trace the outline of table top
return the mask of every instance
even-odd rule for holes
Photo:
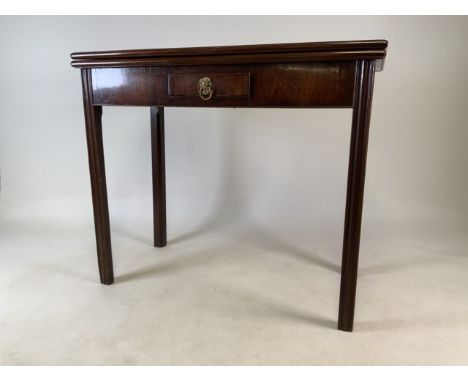
[[[345,61],[363,59],[373,59],[383,61],[388,43],[386,40],[362,40],[356,41],[311,42],[272,44],[222,46],[158,49],[118,50],[110,51],[76,52],[71,54],[71,66],[79,68],[106,67],[151,66],[191,65],[210,64],[234,64],[269,63],[323,61]]]

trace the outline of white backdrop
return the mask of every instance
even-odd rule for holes
[[[3,17],[0,22],[1,70],[0,106],[0,167],[2,178],[1,204],[2,214],[44,199],[68,197],[90,197],[79,72],[68,65],[71,51],[113,49],[383,38],[390,40],[384,72],[377,73],[371,128],[364,214],[385,219],[421,218],[423,212],[438,215],[442,209],[467,215],[468,176],[466,172],[468,132],[468,77],[466,70],[468,52],[464,47],[468,33],[468,21],[463,17],[108,17]],[[289,222],[302,224],[329,218],[341,223],[343,212],[349,133],[350,111],[318,110],[168,109],[166,119],[168,198],[170,221],[196,214],[198,219],[213,212],[254,215],[268,220],[283,217]],[[150,194],[149,110],[143,108],[107,108],[103,111],[109,194],[112,199]],[[118,206],[111,202],[111,210],[117,211]]]

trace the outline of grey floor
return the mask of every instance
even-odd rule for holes
[[[462,225],[443,223],[427,226],[367,225],[363,233],[355,327],[354,333],[336,331],[339,284],[340,243],[333,234],[310,235],[305,232],[286,233],[280,230],[251,223],[214,221],[190,228],[170,227],[169,244],[164,250],[151,247],[151,221],[131,222],[115,218],[112,226],[116,281],[111,287],[98,284],[93,229],[90,220],[74,221],[51,217],[47,219],[26,215],[2,220],[0,224],[0,363],[6,365],[104,364],[225,365],[391,365],[468,364],[468,240]]]

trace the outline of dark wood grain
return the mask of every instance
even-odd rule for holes
[[[346,204],[342,262],[339,310],[338,329],[345,331],[352,331],[354,318],[360,238],[363,203],[367,151],[375,67],[375,61],[357,61],[355,94],[352,123]]]
[[[153,216],[154,238],[154,247],[162,247],[166,246],[167,242],[166,213],[166,195],[165,172],[165,157],[164,108],[160,107],[150,107],[151,123],[151,135],[152,157],[152,170],[153,192]]]
[[[110,230],[108,206],[104,157],[103,147],[101,118],[102,114],[102,107],[93,105],[92,92],[91,74],[89,69],[82,69],[82,83],[88,153],[93,204],[96,240],[99,271],[101,283],[109,285],[114,281]]]
[[[98,105],[124,105],[147,106],[153,105],[168,106],[211,107],[287,107],[291,108],[320,107],[352,107],[355,70],[355,62],[333,62],[329,63],[248,65],[171,67],[127,68],[106,68],[92,69],[94,88],[94,102]],[[226,79],[239,73],[249,74],[249,96],[239,96],[246,88],[233,93],[231,97],[227,94],[222,97],[214,97],[208,101],[202,100],[197,94],[196,81],[191,82],[193,89],[189,92],[188,83],[183,84],[187,97],[172,97],[168,87],[169,79],[178,76],[189,76],[192,80],[208,76],[219,76],[213,80],[215,88],[219,85],[233,92],[233,79],[226,85]]]
[[[315,42],[247,45],[157,49],[125,50],[92,52],[76,52],[71,54],[73,67],[116,67],[139,66],[169,66],[211,64],[268,63],[331,61],[354,61],[360,59],[384,60],[387,44],[387,40],[364,40],[361,41]]]
[[[337,41],[317,42],[282,43],[270,44],[259,44],[241,45],[196,47],[169,48],[151,49],[142,49],[82,52],[75,52],[70,55],[72,59],[91,59],[136,58],[158,57],[165,56],[187,56],[214,55],[225,55],[232,54],[239,55],[257,53],[290,53],[306,51],[343,51],[376,50],[385,50],[388,44],[386,40],[382,39],[378,40]]]

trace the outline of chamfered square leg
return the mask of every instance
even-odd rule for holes
[[[166,213],[166,195],[165,172],[165,149],[164,126],[164,107],[151,107],[151,135],[152,157],[152,169],[153,191],[153,216],[154,238],[154,247],[162,247],[166,246],[167,242]]]
[[[91,184],[95,229],[98,261],[100,278],[102,284],[111,285],[114,280],[110,230],[108,206],[105,169],[101,121],[102,111],[102,107],[93,105],[92,94],[91,73],[89,69],[83,69],[82,74],[83,94],[86,130]]]
[[[375,67],[375,61],[369,60],[357,61],[351,137],[348,176],[344,234],[339,308],[338,329],[345,331],[353,331],[357,278],[360,238],[366,163],[368,138]]]

